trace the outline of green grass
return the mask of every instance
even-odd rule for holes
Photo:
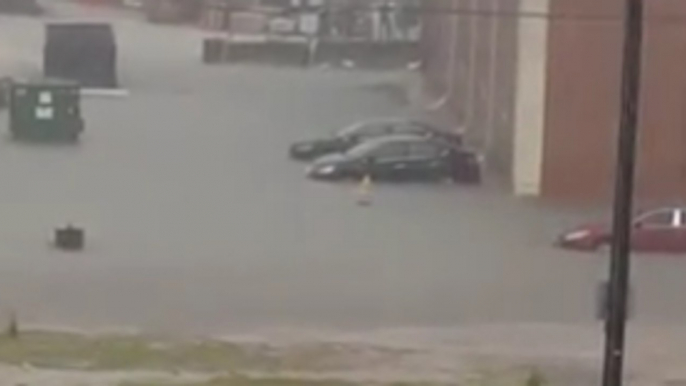
[[[218,378],[210,381],[198,383],[124,383],[120,386],[360,386],[360,384],[351,383],[340,381],[314,380],[284,379],[286,378],[271,378],[257,379],[242,377],[237,377],[233,378]]]
[[[28,364],[38,368],[92,370],[145,370],[229,373],[251,371],[267,373],[281,371],[320,372],[345,370],[358,354],[350,349],[339,345],[322,343],[275,350],[266,345],[241,345],[223,341],[207,340],[154,339],[150,337],[133,335],[84,335],[68,333],[25,331],[16,340],[6,335],[0,335],[0,364],[19,365]],[[406,353],[398,351],[378,349],[378,356],[391,362]]]
[[[278,361],[267,353],[251,352],[237,345],[225,342],[209,341],[192,342],[188,341],[164,341],[135,336],[113,335],[91,337],[82,335],[65,333],[23,332],[19,339],[12,339],[6,336],[0,336],[0,363],[19,365],[27,363],[35,367],[50,368],[74,368],[86,370],[168,370],[205,371],[231,371],[237,369],[246,369],[265,370],[278,365]]]
[[[262,378],[262,379],[243,377],[233,377],[231,378],[218,378],[206,382],[194,383],[124,383],[119,386],[365,386],[368,384],[362,383],[354,383],[342,381],[330,380],[311,380],[280,378]],[[437,385],[426,383],[392,383],[384,386],[437,386]],[[375,386],[380,386],[377,382]]]
[[[223,341],[207,340],[155,339],[151,337],[134,335],[84,335],[69,333],[30,331],[23,331],[16,340],[5,334],[0,334],[0,364],[15,365],[30,365],[37,368],[50,369],[66,369],[86,371],[133,371],[192,372],[214,374],[243,374],[247,373],[276,374],[280,372],[303,372],[313,374],[347,369],[358,354],[348,348],[333,344],[318,344],[298,346],[285,350],[276,350],[266,345],[241,345]],[[236,376],[216,379],[202,383],[125,383],[120,386],[365,386],[361,384],[332,380],[310,380],[279,378],[251,378]],[[384,358],[393,360],[405,352],[379,349],[379,354]],[[431,386],[427,384],[397,383],[385,386]]]

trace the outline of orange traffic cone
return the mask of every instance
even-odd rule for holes
[[[365,175],[360,182],[357,191],[357,201],[358,205],[365,206],[371,205],[372,201],[372,180],[370,175]]]

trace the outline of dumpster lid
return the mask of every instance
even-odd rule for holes
[[[79,87],[78,82],[71,80],[53,77],[33,77],[31,78],[12,78],[11,81],[12,84],[24,86],[52,86],[75,87]]]
[[[60,22],[51,22],[46,24],[47,40],[58,39],[62,45],[68,42],[75,42],[91,41],[95,38],[101,44],[114,44],[114,32],[111,24],[102,22],[72,22],[62,21]]]

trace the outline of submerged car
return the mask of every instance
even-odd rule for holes
[[[404,134],[430,138],[439,138],[456,146],[463,144],[461,134],[445,131],[423,122],[403,119],[377,119],[354,124],[339,131],[331,137],[298,142],[290,146],[290,156],[295,159],[306,160],[311,160],[326,154],[344,152],[367,140],[390,135],[399,135]]]
[[[359,145],[344,153],[327,155],[317,159],[308,169],[307,173],[310,178],[323,180],[356,179],[368,176],[374,179],[402,181],[407,180],[440,180],[449,179],[456,182],[473,183],[480,183],[480,163],[478,155],[470,151],[436,138],[425,138],[408,135],[396,135],[370,140]]]
[[[643,252],[653,252],[686,253],[686,207],[666,207],[644,212],[636,216],[632,222],[631,246],[632,250]],[[562,234],[557,241],[558,245],[564,248],[587,251],[593,251],[610,244],[612,236],[611,224],[606,223],[590,223]]]

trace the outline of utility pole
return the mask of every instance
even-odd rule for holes
[[[612,239],[609,288],[609,308],[606,323],[606,334],[602,386],[621,386],[623,379],[623,368],[625,352],[625,337],[630,269],[630,240],[632,224],[635,154],[640,93],[641,52],[643,29],[643,0],[625,0],[626,5],[624,27],[624,39],[621,86],[621,113],[618,139]]]

